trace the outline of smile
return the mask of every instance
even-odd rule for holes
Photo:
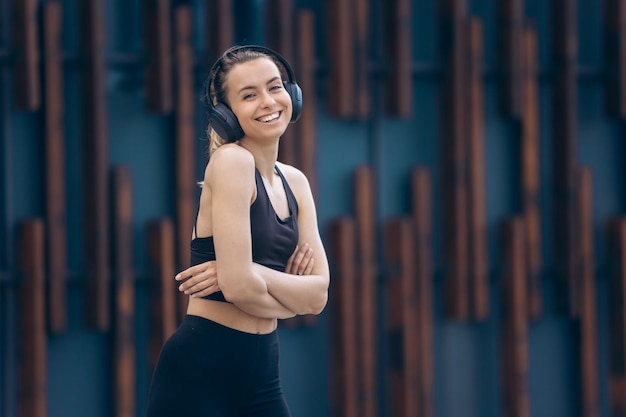
[[[278,112],[265,116],[260,117],[256,120],[258,120],[264,123],[267,123],[277,119],[280,117],[280,112]]]

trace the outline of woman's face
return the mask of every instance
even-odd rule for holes
[[[246,137],[255,138],[267,138],[275,140],[281,136],[288,126],[292,113],[292,105],[290,96],[284,88],[280,73],[275,63],[267,57],[235,65],[228,74],[226,80],[228,101],[232,110],[237,117]]]

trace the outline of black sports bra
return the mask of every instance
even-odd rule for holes
[[[281,171],[276,166],[275,168],[282,181],[286,194],[290,215],[284,219],[280,219],[273,207],[266,190],[259,171],[255,169],[255,177],[257,192],[257,197],[250,207],[250,217],[252,244],[252,257],[254,262],[279,271],[284,271],[288,260],[296,248],[299,236],[297,219],[298,213],[298,206],[294,195]],[[191,266],[216,259],[213,236],[203,237],[194,237],[191,242]],[[227,302],[221,291],[202,298],[219,301]]]

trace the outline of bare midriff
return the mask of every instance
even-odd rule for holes
[[[253,334],[267,334],[273,332],[277,327],[277,319],[271,318],[262,318],[251,315],[241,310],[234,304],[199,298],[189,298],[187,314],[199,316],[236,330]]]

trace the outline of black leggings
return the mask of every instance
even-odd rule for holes
[[[163,346],[152,378],[148,402],[147,417],[291,417],[282,392],[279,379],[279,345],[277,331],[267,334],[252,334],[235,330],[198,316],[187,315],[176,331]]]

